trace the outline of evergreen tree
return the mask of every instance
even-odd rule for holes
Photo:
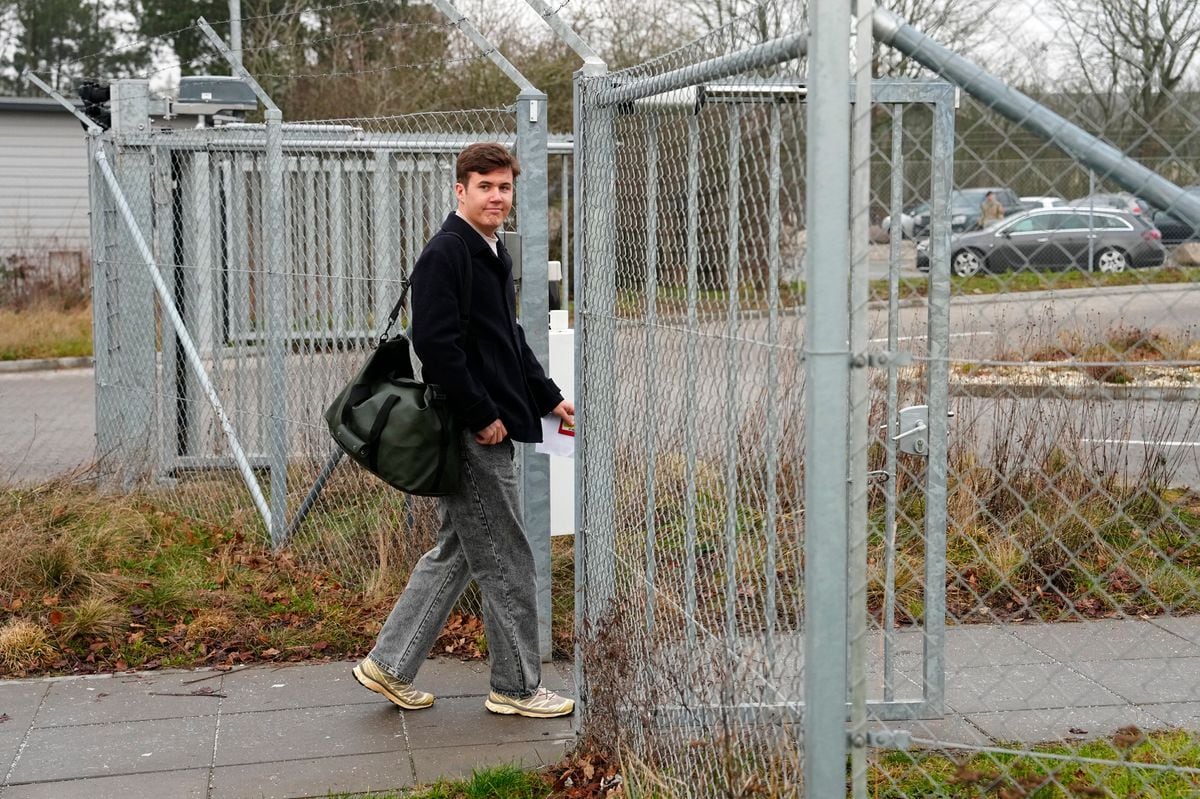
[[[146,47],[135,44],[133,35],[121,28],[120,21],[129,11],[126,0],[0,0],[0,42],[4,45],[0,53],[0,92],[19,95],[38,95],[40,90],[21,81],[21,73],[27,68],[65,94],[73,94],[76,82],[83,78],[100,78],[106,80],[130,75],[144,69],[148,61]]]

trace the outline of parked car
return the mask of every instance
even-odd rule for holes
[[[1195,227],[1175,217],[1168,212],[1159,210],[1153,214],[1154,225],[1161,231],[1164,244],[1175,245],[1188,241],[1200,240],[1200,228]],[[1200,186],[1185,187],[1187,193],[1200,201]]]
[[[1098,193],[1075,199],[1067,203],[1069,207],[1111,208],[1149,217],[1151,212],[1151,206],[1144,200],[1130,193],[1124,192]]]
[[[912,206],[900,214],[900,226],[902,238],[913,238],[915,218],[918,214],[928,213],[928,203],[923,202]],[[881,223],[881,228],[891,236],[891,215],[884,217]]]
[[[1011,189],[1000,187],[980,187],[953,190],[950,199],[951,227],[952,232],[962,232],[978,229],[982,203],[989,192],[993,193],[1002,206],[1006,217],[1026,209],[1017,196]],[[913,238],[923,238],[929,236],[930,212],[927,207],[923,212],[914,215]]]
[[[951,272],[963,278],[983,272],[998,272],[1021,269],[1064,269],[1074,267],[1105,272],[1120,272],[1132,267],[1160,266],[1166,258],[1160,232],[1142,216],[1115,210],[1094,210],[1064,207],[1029,211],[1004,220],[984,230],[953,235],[951,239]],[[917,245],[917,269],[929,270],[928,241]]]
[[[1058,196],[1021,196],[1020,200],[1027,210],[1032,210],[1040,208],[1050,208],[1062,206],[1066,204],[1066,200]]]

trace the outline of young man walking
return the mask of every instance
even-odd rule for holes
[[[534,562],[520,519],[513,441],[541,441],[540,417],[552,413],[573,425],[575,412],[534,356],[516,319],[512,261],[496,234],[512,208],[514,184],[520,170],[516,158],[499,143],[469,145],[458,157],[455,189],[458,205],[420,255],[412,274],[412,343],[422,363],[424,381],[440,385],[465,427],[463,482],[457,494],[438,499],[440,526],[436,545],[419,560],[368,656],[352,670],[357,681],[405,710],[417,710],[433,705],[434,696],[411,685],[454,605],[472,578],[480,587],[491,668],[490,691],[484,707],[495,713],[547,718],[572,714],[575,702],[541,687]]]

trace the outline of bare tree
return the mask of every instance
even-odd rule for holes
[[[1200,51],[1200,5],[1194,0],[1054,0],[1054,8],[1062,20],[1066,46],[1074,63],[1077,84],[1098,107],[1105,129],[1114,135],[1155,126],[1172,110],[1176,94],[1187,88],[1189,80],[1194,79]]]
[[[996,34],[994,23],[1001,4],[1000,0],[983,0],[966,4],[960,0],[892,0],[885,3],[877,3],[892,11],[911,25],[948,48],[962,55],[978,57],[981,47],[994,39]],[[873,72],[878,77],[912,77],[922,73],[923,67],[908,56],[876,41],[873,50]]]

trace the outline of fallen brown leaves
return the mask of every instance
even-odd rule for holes
[[[602,753],[596,752],[574,753],[548,771],[553,790],[552,799],[613,799],[626,796],[618,766],[614,759]]]
[[[43,583],[40,570],[10,571],[7,584],[0,591],[0,624],[20,621],[41,632],[46,642],[12,647],[13,656],[0,665],[0,676],[150,670],[165,666],[230,668],[259,661],[276,663],[359,658],[370,649],[395,597],[371,594],[346,586],[335,569],[300,561],[290,552],[273,553],[266,543],[232,523],[225,526],[201,522],[155,506],[149,498],[132,499],[113,511],[111,500],[80,491],[62,491],[40,515],[13,502],[0,510],[0,530],[29,518],[74,518],[82,507],[114,529],[135,531],[108,537],[111,551],[104,559],[84,559],[76,552],[63,560],[72,578],[60,586]],[[475,660],[486,658],[486,642],[481,619],[460,612],[451,617],[432,654]],[[96,534],[90,521],[69,530],[32,530],[22,540],[22,550],[52,553]],[[88,586],[104,585],[104,595],[92,598]]]
[[[433,648],[433,654],[454,656],[465,660],[479,660],[486,659],[485,638],[482,620],[477,617],[454,612],[448,619]]]

